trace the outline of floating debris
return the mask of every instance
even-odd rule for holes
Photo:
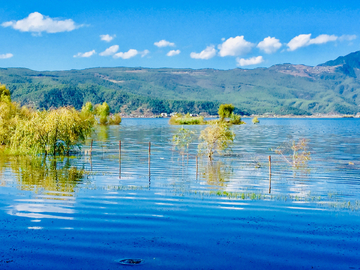
[[[138,265],[143,263],[143,260],[141,259],[134,259],[126,258],[128,259],[123,259],[119,260],[119,263],[125,265]]]

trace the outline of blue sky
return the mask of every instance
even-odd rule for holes
[[[24,67],[36,70],[62,70],[120,66],[135,67],[208,68],[221,69],[266,67],[283,63],[304,64],[313,66],[349,53],[360,50],[360,6],[358,1],[290,1],[268,1],[263,0],[241,1],[136,1],[91,1],[74,0],[52,1],[20,1],[12,0],[1,4],[0,9],[0,67]]]

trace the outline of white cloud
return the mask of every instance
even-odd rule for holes
[[[130,50],[126,52],[121,52],[117,53],[112,57],[117,58],[128,59],[133,57],[139,54],[139,52],[138,51],[134,49],[130,49]]]
[[[242,55],[246,54],[251,51],[251,50],[254,45],[253,43],[249,42],[244,39],[244,36],[237,36],[234,38],[231,37],[218,46],[219,51],[219,55],[222,57],[227,56],[235,56]]]
[[[334,35],[329,35],[323,34],[313,39],[310,39],[309,44],[307,45],[316,44],[323,44],[331,41],[335,41],[339,38],[338,37]]]
[[[242,59],[238,58],[237,57],[238,66],[244,66],[260,64],[260,63],[264,62],[264,60],[262,56],[256,56],[258,57],[253,57],[248,59],[240,58]]]
[[[149,50],[145,50],[142,52],[140,52],[141,56],[142,57],[143,57],[150,53],[150,51]]]
[[[28,15],[30,16],[21,20],[15,21],[10,21],[2,23],[2,27],[11,27],[16,30],[23,32],[31,32],[41,34],[41,32],[54,33],[71,31],[77,28],[81,27],[81,25],[76,25],[72,19],[68,19],[62,20],[55,18],[53,19],[48,16],[43,15],[38,12],[35,12]]]
[[[311,37],[311,34],[302,34],[295,37],[287,44],[288,48],[288,51],[293,51],[297,49],[308,45],[309,42]]]
[[[209,59],[215,56],[216,54],[216,50],[213,45],[206,47],[206,49],[205,49],[199,53],[191,52],[190,57],[196,59]]]
[[[0,55],[0,59],[7,59],[13,57],[13,54],[9,53],[5,53],[7,54],[2,54]]]
[[[111,46],[104,51],[99,54],[101,56],[109,56],[114,54],[118,51],[119,47],[118,45],[115,45]]]
[[[314,44],[318,44],[317,45],[335,41],[339,39],[341,40],[341,36],[340,38],[334,35],[330,35],[324,34],[320,35],[313,39],[311,39],[311,34],[303,34],[295,37],[287,44],[288,48],[288,51],[293,51],[299,48],[307,46]],[[350,38],[354,38],[351,35]]]
[[[83,53],[79,53],[73,56],[73,57],[77,58],[75,57],[83,57],[87,58],[90,57],[96,53],[95,50],[94,50],[87,52]]]
[[[282,45],[279,41],[279,39],[274,38],[276,37],[272,37],[268,36],[270,37],[264,38],[264,40],[260,42],[259,43],[257,46],[258,48],[268,54],[275,53]]]
[[[167,56],[171,56],[169,57],[174,56],[180,54],[181,51],[179,50],[170,50],[167,54]]]
[[[175,45],[176,44],[165,40],[161,40],[159,41],[154,43],[154,45],[160,48],[161,47],[165,47],[169,46],[174,47]]]
[[[339,37],[340,42],[341,41],[346,41],[344,40],[348,41],[351,41],[357,38],[357,36],[355,35],[343,35]]]
[[[100,35],[101,40],[108,42],[112,41],[116,36],[116,35],[111,36],[108,34],[104,35]]]

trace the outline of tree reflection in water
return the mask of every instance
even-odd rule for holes
[[[226,187],[227,185],[230,181],[232,177],[233,173],[233,168],[229,165],[225,164],[221,161],[207,161],[209,162],[200,163],[199,171],[200,173],[200,179],[201,179],[205,180],[208,185],[216,187]]]
[[[0,164],[2,172],[6,167],[10,167],[15,176],[17,188],[21,190],[37,191],[42,190],[41,194],[48,195],[57,196],[60,198],[63,196],[74,196],[75,188],[82,183],[84,178],[87,173],[84,169],[80,169],[72,165],[73,160],[69,157],[58,157],[50,159],[42,157],[32,157],[22,156],[16,157],[0,157]],[[3,174],[0,177],[3,178]]]

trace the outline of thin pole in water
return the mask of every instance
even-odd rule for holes
[[[93,140],[91,140],[91,145],[90,152],[90,156],[92,156]]]
[[[119,179],[121,179],[121,139],[119,142]]]
[[[271,156],[269,156],[269,193],[271,193]]]
[[[151,173],[150,169],[150,165],[151,151],[151,142],[149,142],[148,157],[148,161],[149,175],[149,183],[150,181],[150,177]]]

